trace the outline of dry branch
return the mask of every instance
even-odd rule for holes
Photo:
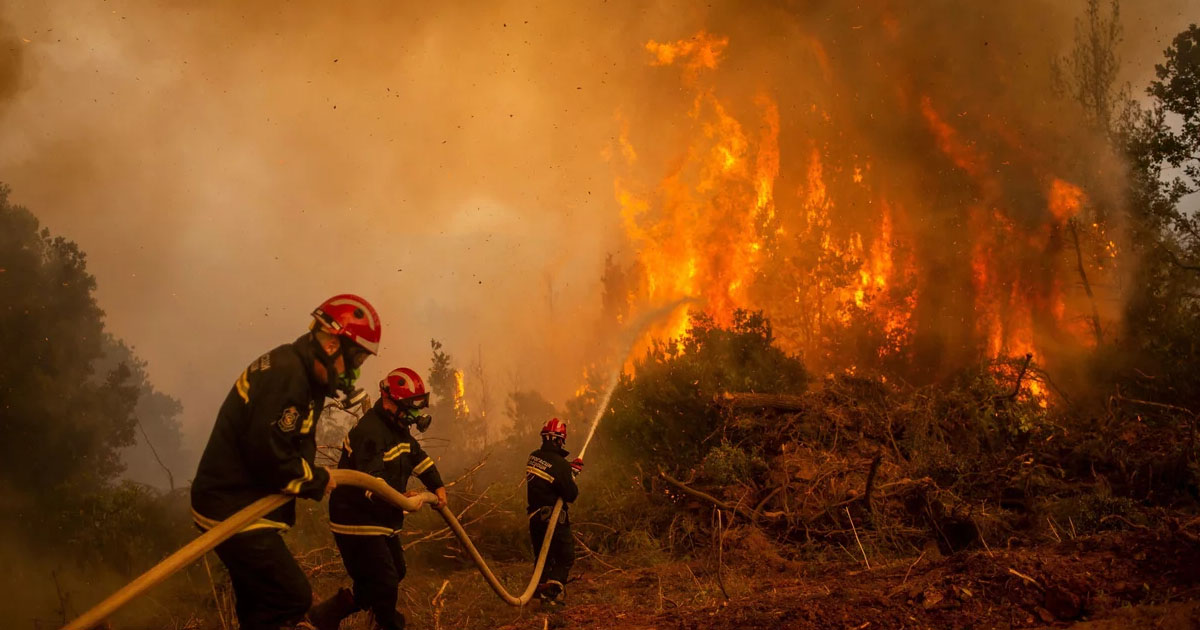
[[[719,508],[731,511],[740,514],[750,520],[755,520],[755,513],[748,510],[740,505],[732,505],[720,500],[713,496],[690,487],[682,482],[675,479],[663,471],[660,471],[660,476],[669,483],[684,492],[696,498],[709,502]],[[785,512],[767,512],[759,515],[767,518],[776,519],[785,516]]]
[[[747,393],[734,392],[726,392],[717,397],[717,403],[731,409],[772,409],[782,411],[803,411],[809,406],[804,398],[800,396],[777,394]]]

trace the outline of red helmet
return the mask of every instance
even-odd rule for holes
[[[377,353],[381,335],[381,324],[378,314],[372,305],[361,297],[351,294],[339,294],[325,301],[314,310],[312,314],[316,321],[333,334],[347,338],[360,346],[373,355]]]
[[[565,423],[559,419],[555,417],[546,422],[542,428],[540,434],[543,439],[553,439],[565,441],[567,434],[567,428]]]
[[[423,408],[428,405],[429,394],[420,376],[414,370],[404,367],[392,370],[380,383],[381,395],[404,407]]]

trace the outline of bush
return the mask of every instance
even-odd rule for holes
[[[760,392],[800,394],[806,390],[810,378],[800,360],[774,346],[771,326],[761,313],[738,310],[728,328],[719,327],[710,316],[701,314],[694,317],[690,328],[682,338],[654,344],[644,357],[636,361],[633,375],[624,375],[611,402],[610,413],[601,426],[600,437],[649,466],[677,470],[695,467],[721,438],[720,433],[728,418],[712,401],[723,392]]]
[[[764,474],[768,468],[766,461],[760,456],[749,454],[739,446],[731,445],[728,441],[724,441],[719,445],[710,450],[703,460],[702,469],[704,476],[714,483],[726,485],[749,479],[757,478]]]

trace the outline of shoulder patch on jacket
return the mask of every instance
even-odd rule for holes
[[[299,417],[299,412],[297,408],[291,405],[284,410],[278,422],[279,428],[285,432],[291,432],[296,428]]]
[[[270,353],[268,353],[263,355],[251,363],[249,367],[249,371],[264,371],[269,370],[271,366],[270,357]]]

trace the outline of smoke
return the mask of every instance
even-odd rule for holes
[[[582,383],[582,366],[613,342],[598,335],[605,252],[630,251],[613,191],[614,150],[624,124],[638,144],[640,181],[654,182],[687,144],[686,109],[691,103],[676,69],[650,66],[645,42],[687,39],[702,29],[731,41],[714,88],[734,98],[741,120],[758,120],[755,95],[767,92],[779,102],[781,187],[794,194],[813,144],[868,153],[874,179],[901,182],[906,201],[928,193],[931,211],[907,228],[917,241],[943,240],[956,215],[939,204],[951,175],[929,170],[934,155],[913,155],[922,93],[943,118],[976,130],[1014,129],[1018,138],[993,154],[1046,164],[1046,170],[1087,168],[1093,144],[1049,98],[1048,60],[1066,51],[1077,7],[1045,2],[1017,6],[952,2],[855,6],[840,2],[696,5],[686,2],[399,4],[163,2],[29,3],[8,10],[0,69],[0,178],[13,186],[13,198],[86,251],[111,332],[133,344],[158,388],[183,400],[185,430],[192,445],[203,443],[223,395],[249,359],[302,333],[312,306],[335,292],[359,292],[377,305],[385,321],[383,351],[365,367],[366,384],[400,364],[427,369],[430,337],[443,341],[461,366],[481,360],[492,392],[537,388],[557,402]],[[953,285],[933,293],[944,303],[966,300]],[[1018,216],[1046,211],[1030,204],[1013,207]],[[954,264],[929,248],[932,267]],[[812,107],[841,121],[824,126]],[[1013,177],[1006,191],[1037,178]],[[1036,140],[1043,132],[1056,139],[1050,148]],[[1149,61],[1128,56],[1127,64],[1145,68]],[[933,319],[967,307],[934,310]]]

